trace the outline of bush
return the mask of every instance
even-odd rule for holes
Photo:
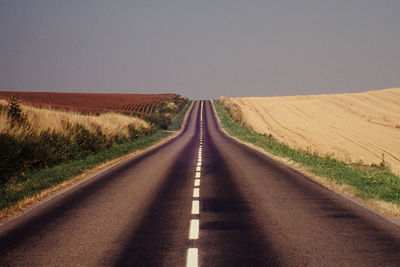
[[[24,124],[28,124],[27,120],[27,116],[24,114],[23,113],[19,102],[16,98],[12,97],[11,97],[8,102],[8,105],[7,116],[11,121],[11,127],[13,127],[20,126]]]
[[[74,124],[71,130],[72,132],[73,145],[76,145],[82,149],[84,155],[86,156],[89,154],[94,154],[98,152],[106,147],[107,141],[105,135],[104,136],[98,128],[97,133],[92,133],[87,130],[84,126],[79,124]]]
[[[142,115],[137,115],[141,118],[145,120],[156,127],[156,128],[163,129],[167,129],[169,125],[170,125],[172,121],[172,117],[180,112],[185,106],[188,102],[188,99],[184,97],[180,96],[176,96],[171,100],[164,102],[155,109],[154,113],[150,116]]]
[[[5,134],[0,134],[0,145],[1,149],[0,158],[0,182],[3,183],[8,181],[9,177],[16,175],[16,173],[20,172],[23,166],[20,162],[20,157],[21,143],[16,140],[11,135]]]
[[[221,96],[219,100],[219,101],[226,110],[233,120],[238,123],[243,124],[243,115],[241,110],[240,107],[229,98],[227,97]]]

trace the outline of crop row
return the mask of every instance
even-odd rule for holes
[[[178,96],[175,94],[100,94],[78,93],[61,93],[39,92],[18,92],[4,91],[0,93],[0,98],[6,99],[11,97],[15,97],[25,103],[38,107],[42,107],[91,113],[102,112],[113,112],[133,114],[141,114],[151,116],[154,112],[156,108],[164,102]]]

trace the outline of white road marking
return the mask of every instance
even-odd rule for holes
[[[190,223],[189,239],[193,240],[194,239],[198,239],[199,237],[199,220],[197,219],[192,219]]]
[[[198,249],[196,248],[190,248],[188,249],[187,258],[187,262],[186,267],[198,267]]]
[[[195,198],[199,198],[200,194],[200,189],[198,188],[194,188],[193,193],[193,197]]]
[[[199,214],[199,209],[200,205],[199,200],[193,200],[192,203],[192,214],[197,215]]]
[[[200,119],[202,122],[203,118],[203,101],[201,101],[201,117]]]
[[[202,132],[203,126],[202,122],[203,118],[203,101],[201,101],[200,120],[200,142],[198,154],[198,160],[196,168],[196,172],[195,176],[193,194],[193,198],[199,198],[200,194],[200,182],[201,172],[202,160],[202,156],[203,130]],[[187,258],[186,267],[198,267],[198,248],[189,248],[187,252]],[[190,223],[189,236],[189,240],[197,240],[199,237],[199,219],[191,219]],[[192,209],[191,211],[192,215],[198,215],[200,212],[200,200],[192,200]]]

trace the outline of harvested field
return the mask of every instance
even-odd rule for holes
[[[275,97],[224,98],[222,102],[225,106],[238,107],[240,111],[239,119],[254,130],[260,133],[271,134],[277,139],[295,148],[314,151],[324,155],[329,155],[347,162],[361,162],[365,164],[381,164],[383,160],[395,173],[400,174],[400,88],[363,92],[365,93],[320,95]]]
[[[13,97],[22,101],[27,104],[37,107],[53,108],[58,109],[92,113],[97,112],[116,112],[133,114],[133,113],[146,115],[150,116],[160,104],[177,96],[176,94],[102,94],[80,93],[62,93],[40,92],[18,92],[4,91],[0,93],[0,98],[5,99]]]

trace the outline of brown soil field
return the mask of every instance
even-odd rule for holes
[[[24,103],[37,107],[54,108],[64,110],[69,110],[81,112],[106,112],[135,113],[150,115],[154,112],[155,108],[165,101],[177,96],[177,94],[108,94],[86,93],[64,93],[42,92],[24,92],[0,91],[0,99],[7,99],[11,97],[14,97]]]
[[[396,174],[400,174],[400,88],[379,90],[361,93],[275,97],[258,97],[228,98],[224,100],[238,106],[241,114],[241,121],[259,133],[271,134],[280,141],[285,143],[295,148],[314,151],[323,155],[329,155],[347,162],[361,162],[365,164],[381,164],[383,157],[385,162]]]

